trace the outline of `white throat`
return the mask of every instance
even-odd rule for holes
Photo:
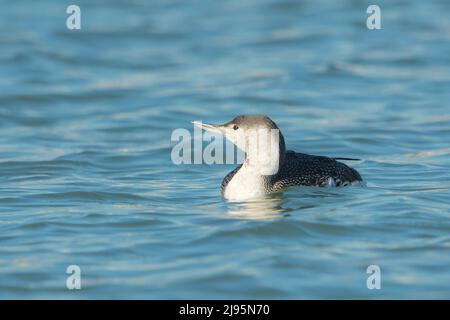
[[[280,133],[278,129],[257,129],[255,130],[248,130],[246,133],[245,149],[244,150],[246,154],[246,162],[248,166],[252,168],[261,175],[273,175],[278,172],[280,161]]]
[[[224,191],[224,197],[230,200],[242,200],[261,197],[269,193],[270,189],[267,180],[268,176],[274,175],[278,172],[280,164],[280,150],[278,129],[265,135],[259,134],[258,138],[254,136],[249,136],[251,143],[246,143],[246,158],[242,166],[229,182]]]

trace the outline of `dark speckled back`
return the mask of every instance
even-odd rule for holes
[[[287,151],[285,159],[278,173],[271,177],[271,191],[277,191],[285,187],[298,185],[311,186],[327,186],[329,178],[333,178],[337,186],[345,186],[357,181],[363,181],[360,175],[355,169],[351,168],[346,165],[331,158],[304,154],[291,151]]]
[[[292,151],[287,151],[283,162],[277,174],[272,176],[267,176],[266,184],[268,191],[273,192],[279,191],[284,188],[291,186],[315,186],[320,187],[327,186],[329,178],[333,178],[337,186],[345,186],[358,181],[363,181],[360,175],[355,169],[351,168],[344,164],[328,157],[311,155],[299,153]],[[221,187],[222,193],[227,185],[243,165],[240,165],[232,171],[223,179]]]

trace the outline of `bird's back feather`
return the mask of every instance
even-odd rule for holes
[[[271,177],[272,182],[272,191],[276,191],[289,186],[301,185],[308,186],[328,186],[331,180],[335,186],[342,186],[349,185],[358,181],[362,181],[360,174],[354,169],[349,167],[343,163],[339,162],[334,159],[328,157],[311,155],[293,152],[295,151],[286,151],[286,156],[277,174]]]

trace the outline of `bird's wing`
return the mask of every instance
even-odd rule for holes
[[[221,189],[222,193],[227,185],[242,166],[242,164],[241,164],[238,166],[233,170],[227,174],[223,180],[221,185]]]
[[[361,181],[362,179],[357,171],[340,162],[339,162],[332,158],[321,156],[310,155],[288,151],[283,162],[283,163],[278,172],[274,177],[275,180],[274,187],[279,188],[296,185],[317,186],[324,186],[328,184],[331,177],[336,185],[337,186],[344,185],[356,181]]]

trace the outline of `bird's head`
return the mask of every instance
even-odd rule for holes
[[[194,120],[193,124],[209,132],[221,134],[240,149],[246,153],[246,159],[255,163],[265,163],[268,161],[276,161],[278,171],[278,163],[284,157],[285,149],[285,144],[283,136],[277,125],[268,117],[264,115],[240,115],[225,124],[209,124]]]

